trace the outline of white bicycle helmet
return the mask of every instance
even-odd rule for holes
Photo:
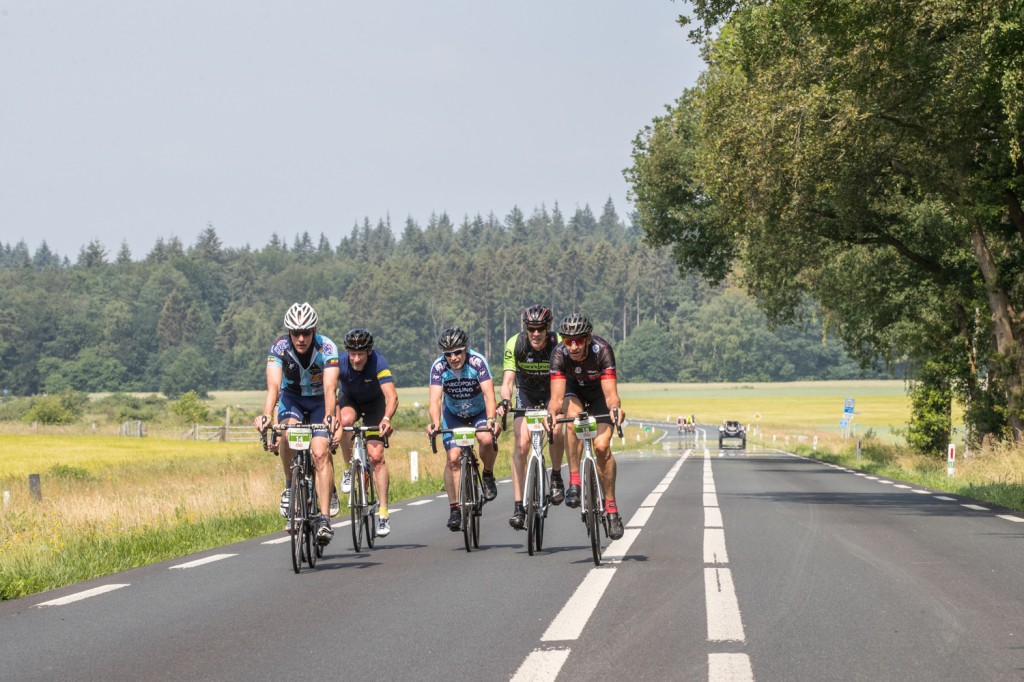
[[[284,324],[286,328],[291,331],[312,329],[316,327],[318,322],[318,317],[316,312],[308,302],[302,303],[294,303],[287,311],[284,318]]]

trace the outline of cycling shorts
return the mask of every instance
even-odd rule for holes
[[[600,386],[589,388],[584,388],[571,381],[567,381],[566,392],[566,397],[574,397],[581,402],[583,409],[592,415],[604,414],[608,414],[610,411],[606,403],[604,393]],[[595,421],[599,423],[613,425],[612,417],[608,416],[599,418]]]
[[[304,396],[282,390],[279,399],[278,423],[282,423],[288,419],[295,419],[301,423],[323,423],[325,418],[324,396]],[[313,437],[329,437],[327,429],[318,429],[313,432]]]
[[[339,408],[349,407],[355,411],[357,420],[361,419],[364,426],[376,426],[380,424],[385,414],[386,400],[383,394],[367,402],[357,402],[343,392],[338,399]],[[383,441],[379,433],[369,433],[365,436],[367,441],[374,440]]]
[[[550,387],[543,389],[532,389],[520,387],[517,392],[515,409],[547,409],[548,403],[550,399]]]
[[[461,418],[444,407],[442,411],[442,429],[450,429],[462,427],[471,427],[478,428],[487,424],[486,410],[465,419]],[[457,447],[454,442],[454,437],[450,434],[443,435],[443,446],[446,451]]]

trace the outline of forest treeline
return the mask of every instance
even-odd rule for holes
[[[727,282],[713,287],[696,277],[679,277],[671,250],[645,245],[639,229],[622,221],[610,199],[597,217],[587,205],[566,218],[559,209],[536,208],[529,216],[515,207],[502,219],[478,216],[456,224],[445,214],[433,215],[424,226],[409,218],[399,232],[386,220],[365,220],[337,239],[300,232],[290,242],[275,235],[265,247],[226,248],[211,225],[190,245],[160,237],[146,256],[136,260],[125,243],[113,254],[95,240],[82,247],[74,259],[53,252],[44,242],[32,253],[24,242],[0,246],[0,389],[11,395],[83,391],[153,391],[172,397],[191,391],[262,389],[266,354],[272,340],[283,332],[283,312],[294,301],[309,301],[319,312],[322,333],[340,342],[348,329],[361,325],[371,330],[402,386],[426,385],[428,367],[437,354],[436,335],[448,325],[467,328],[472,346],[484,354],[499,375],[505,338],[519,330],[522,308],[537,302],[550,306],[558,318],[576,310],[589,315],[597,332],[614,342],[622,381],[755,381],[880,377],[878,369],[863,370],[814,322],[772,330],[748,296]]]

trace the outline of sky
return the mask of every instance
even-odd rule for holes
[[[334,246],[357,223],[389,218],[397,235],[410,217],[423,227],[433,214],[447,213],[457,225],[465,216],[505,216],[516,205],[526,213],[557,204],[566,216],[587,204],[598,215],[609,197],[623,219],[630,211],[625,177],[635,135],[694,82],[704,65],[675,19],[689,7],[670,0],[373,0],[146,0],[0,0],[0,243],[25,242],[33,253],[42,242],[73,261],[83,246],[97,239],[113,257],[125,242],[136,260],[144,257],[159,239],[179,238],[187,248],[210,225],[226,247],[263,247],[275,233],[290,243],[299,233],[325,234]]]

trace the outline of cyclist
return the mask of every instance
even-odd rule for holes
[[[574,417],[582,411],[599,414],[611,413],[612,417],[598,419],[598,432],[593,444],[600,479],[606,498],[606,512],[609,522],[609,536],[614,540],[622,537],[624,530],[615,500],[616,463],[611,451],[612,423],[621,424],[625,416],[618,393],[614,353],[610,344],[602,338],[592,334],[592,325],[586,316],[573,312],[560,322],[559,333],[562,339],[551,355],[551,394],[548,409],[553,415],[565,405],[565,417]],[[567,507],[576,508],[580,506],[580,479],[579,470],[582,452],[582,442],[576,438],[574,429],[567,429],[567,444],[570,482],[564,498]]]
[[[516,409],[546,409],[550,398],[550,357],[559,340],[551,330],[552,314],[549,308],[539,305],[532,305],[523,312],[522,319],[525,330],[510,337],[505,346],[503,368],[503,381],[500,390],[502,401],[498,406],[498,416],[502,418],[509,409],[514,386],[517,390]],[[531,446],[530,432],[525,429],[523,416],[517,416],[513,424],[514,442],[512,456],[512,479],[515,511],[509,521],[511,527],[517,530],[525,530],[525,512],[522,501],[526,456]],[[551,464],[551,503],[558,505],[564,500],[564,484],[560,474],[564,445],[562,429],[557,429],[550,448]]]
[[[496,405],[492,377],[486,358],[468,347],[466,332],[457,326],[445,330],[438,336],[438,345],[442,352],[431,367],[429,381],[429,414],[431,422],[427,427],[427,435],[431,438],[438,429],[489,425],[492,431],[481,431],[476,433],[483,470],[482,476],[484,501],[496,499],[497,491],[493,470],[496,454],[493,443],[501,428],[495,419]],[[445,434],[443,444],[449,458],[449,465],[445,470],[445,483],[450,505],[450,515],[446,526],[456,533],[461,529],[460,513],[457,502],[460,449],[450,434]]]
[[[317,312],[307,303],[295,303],[285,312],[284,323],[288,333],[276,339],[270,348],[266,372],[267,390],[263,413],[254,420],[255,427],[262,432],[270,425],[277,403],[277,424],[300,424],[307,413],[310,423],[327,423],[330,429],[314,431],[310,449],[316,471],[316,485],[321,507],[321,515],[317,523],[317,540],[322,544],[328,544],[333,536],[329,515],[334,472],[329,447],[330,432],[335,429],[336,390],[339,376],[339,356],[334,341],[316,332],[318,321]],[[292,453],[285,438],[281,438],[279,448],[286,479],[286,486],[281,498],[281,512],[287,516],[290,499]]]
[[[381,353],[373,348],[374,338],[366,329],[356,328],[346,334],[344,344],[346,352],[340,355],[340,367],[338,413],[340,427],[352,426],[361,417],[365,426],[378,425],[378,434],[371,432],[366,436],[367,452],[374,466],[374,478],[380,501],[376,534],[383,537],[390,534],[388,503],[389,474],[384,456],[383,439],[394,431],[390,422],[397,409],[398,397],[395,381],[387,361]],[[338,431],[335,438],[340,434],[342,454],[346,465],[351,464],[353,435]],[[347,493],[351,490],[351,469],[345,469],[340,490]]]

